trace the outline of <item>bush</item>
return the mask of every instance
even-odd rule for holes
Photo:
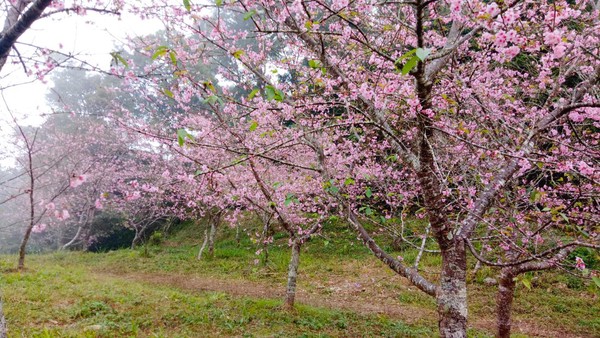
[[[164,237],[162,233],[163,232],[157,231],[153,233],[152,234],[149,239],[148,242],[149,245],[154,245],[156,246],[162,244],[164,240]]]

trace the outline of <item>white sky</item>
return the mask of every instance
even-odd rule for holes
[[[106,70],[110,67],[111,58],[110,53],[117,50],[120,42],[132,37],[151,34],[165,27],[159,20],[143,20],[136,16],[124,13],[119,17],[114,15],[89,12],[84,16],[59,14],[53,17],[44,18],[34,22],[30,29],[19,38],[17,48],[23,57],[32,51],[20,43],[27,43],[68,54],[78,55],[78,59],[82,59],[93,65]],[[45,96],[52,84],[48,76],[45,83],[38,81],[35,77],[26,75],[21,64],[10,64],[10,59],[0,73],[0,90],[4,99],[0,98],[0,149],[0,155],[4,151],[10,151],[7,147],[7,139],[8,133],[14,127],[6,106],[16,115],[21,124],[39,125],[44,120],[38,115],[49,112],[45,100]],[[0,166],[11,166],[12,160],[2,160],[0,156]],[[4,18],[0,13],[0,24],[4,24]]]
[[[73,54],[97,67],[108,69],[111,61],[110,53],[116,50],[118,45],[129,36],[147,35],[164,27],[159,20],[142,20],[138,17],[126,14],[122,14],[120,18],[114,15],[90,13],[84,16],[72,15],[58,15],[54,18],[46,18],[38,20],[18,41],[28,43],[69,54]],[[34,124],[41,120],[35,116],[48,110],[45,104],[45,96],[51,84],[50,80],[45,83],[36,80],[34,76],[26,77],[22,65],[7,63],[0,75],[0,87],[9,106],[12,111],[20,117],[34,116],[22,122]],[[9,117],[4,103],[0,101],[0,123],[5,123]],[[17,44],[17,48],[22,55],[27,55],[27,47]],[[20,83],[26,83],[15,87],[5,88]]]

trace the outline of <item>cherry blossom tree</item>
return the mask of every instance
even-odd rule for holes
[[[467,255],[473,243],[483,240],[480,234],[490,230],[494,241],[510,248],[516,235],[517,256],[505,258],[515,266],[535,261],[540,266],[521,265],[522,270],[554,267],[565,254],[559,249],[542,255],[529,247],[530,235],[548,236],[562,248],[597,245],[597,201],[597,136],[592,132],[598,123],[600,65],[598,32],[598,2],[535,1],[420,1],[408,2],[243,1],[213,5],[184,6],[191,13],[189,19],[185,11],[173,9],[179,19],[170,24],[204,42],[196,54],[175,45],[157,49],[154,55],[170,57],[178,80],[164,92],[183,105],[193,96],[201,96],[230,140],[202,145],[206,148],[218,147],[242,157],[235,164],[247,166],[266,200],[273,194],[257,164],[257,158],[268,163],[317,172],[316,184],[330,196],[375,256],[425,293],[437,298],[440,334],[444,337],[464,337],[467,329]],[[365,229],[362,222],[393,213],[397,206],[417,206],[430,225],[431,235],[439,247],[442,260],[439,282],[426,279],[418,270],[385,252]],[[220,57],[226,52],[235,63],[220,67],[218,76],[251,93],[241,100],[224,87],[217,91],[215,84],[198,79],[185,70],[188,64],[208,63],[216,54]],[[289,144],[311,145],[301,151],[290,148],[311,164],[293,162],[283,150]],[[287,46],[276,59],[266,53],[281,39]],[[562,215],[588,235],[563,229]],[[253,23],[253,31],[237,29],[231,18]],[[259,133],[264,138],[252,139],[252,133]],[[210,10],[213,15],[195,15]],[[582,122],[592,127],[575,126]],[[560,174],[562,182],[554,184]]]

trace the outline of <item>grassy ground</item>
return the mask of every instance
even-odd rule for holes
[[[135,251],[122,250],[99,254],[70,252],[28,256],[28,269],[22,273],[12,270],[17,258],[13,256],[0,256],[1,286],[11,337],[167,337],[231,336],[242,337],[357,337],[362,336],[411,337],[436,336],[435,302],[375,261],[359,243],[352,241],[349,233],[343,238],[325,234],[305,246],[301,255],[298,306],[294,313],[280,309],[285,282],[285,272],[289,255],[284,237],[271,249],[268,264],[254,264],[256,246],[245,237],[238,246],[229,230],[218,240],[215,257],[201,261],[195,259],[200,231],[187,227],[161,245]],[[570,277],[554,274],[535,276],[531,291],[519,284],[515,305],[515,336],[590,337],[600,336],[600,304],[596,287],[571,281]],[[492,270],[484,270],[470,280],[470,336],[490,336],[493,331],[494,289],[480,284],[484,277],[494,275]],[[439,259],[433,255],[426,255],[423,260],[424,273],[434,278]],[[413,260],[414,252],[403,252],[406,261]]]

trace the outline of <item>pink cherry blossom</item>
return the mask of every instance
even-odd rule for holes
[[[44,231],[47,227],[48,226],[44,223],[40,223],[42,224],[37,224],[33,227],[31,231],[34,233],[40,233],[44,232]]]
[[[81,185],[88,179],[87,175],[81,175],[72,175],[70,179],[70,187],[75,188]]]

